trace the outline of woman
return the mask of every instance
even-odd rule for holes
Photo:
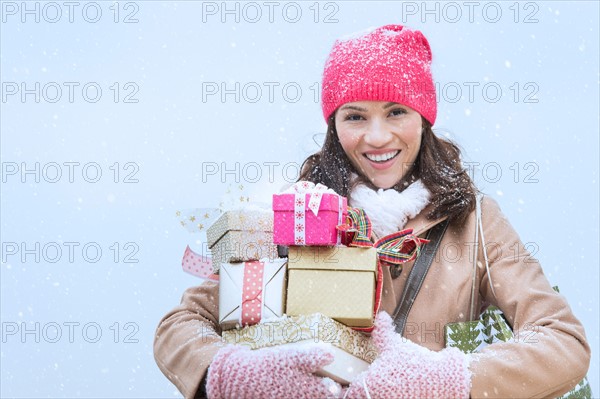
[[[155,343],[155,357],[160,368],[188,399],[207,394],[211,397],[370,397],[375,398],[430,397],[556,397],[568,391],[585,376],[591,356],[582,325],[574,316],[564,297],[553,291],[536,259],[532,259],[496,203],[486,196],[479,202],[477,191],[461,164],[458,146],[436,136],[431,129],[436,119],[435,88],[430,70],[431,50],[422,33],[397,25],[388,25],[336,43],[326,63],[323,79],[322,109],[329,126],[323,149],[306,160],[300,179],[321,183],[348,197],[351,205],[364,208],[372,220],[374,232],[380,236],[408,227],[421,236],[442,223],[448,223],[439,248],[406,320],[404,338],[397,334],[389,314],[394,314],[414,263],[405,263],[402,268],[384,267],[382,304],[373,333],[380,357],[346,389],[311,373],[333,359],[319,347],[298,351],[276,349],[246,350],[221,344],[218,333],[217,284],[210,282],[185,292],[181,305],[163,318],[158,328]],[[490,304],[501,308],[515,332],[515,341],[490,345],[475,355],[465,355],[455,349],[445,349],[444,325],[478,318],[479,310]]]

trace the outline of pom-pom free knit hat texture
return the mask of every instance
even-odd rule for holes
[[[421,32],[398,25],[385,25],[358,36],[346,39],[340,39],[335,42],[325,65],[322,84],[322,110],[326,121],[339,106],[349,102],[370,100],[396,102],[410,107],[418,112],[433,125],[435,122],[437,109],[435,87],[430,69],[432,58],[432,54],[428,41]]]

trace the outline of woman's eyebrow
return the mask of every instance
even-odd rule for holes
[[[344,110],[348,109],[355,110],[363,112],[365,112],[368,110],[365,108],[353,105],[345,105],[341,107],[340,110]]]
[[[383,109],[386,109],[392,107],[396,105],[400,105],[398,103],[394,102],[390,102],[386,103],[383,107]]]

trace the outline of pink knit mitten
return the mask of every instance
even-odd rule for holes
[[[207,383],[207,395],[209,399],[233,398],[237,399],[250,398],[334,398],[341,395],[341,386],[329,378],[318,377],[312,373],[333,361],[333,355],[318,347],[296,348],[276,347],[253,350],[239,346],[230,345],[221,349],[214,358],[208,370]]]
[[[396,332],[391,318],[386,312],[380,312],[377,316],[372,336],[373,340],[379,351],[379,356],[366,371],[359,375],[351,384],[344,398],[388,398],[392,399],[405,398],[468,398],[470,390],[470,372],[468,368],[468,356],[464,354],[455,348],[446,348],[439,352],[432,351],[403,338]]]

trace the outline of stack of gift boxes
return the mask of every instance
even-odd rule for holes
[[[348,208],[346,199],[323,186],[299,181],[287,191],[273,196],[272,212],[265,210],[243,210],[226,212],[206,231],[213,258],[213,264],[219,275],[219,318],[223,339],[230,343],[244,345],[254,349],[277,345],[303,345],[317,343],[328,346],[335,356],[334,362],[320,370],[320,374],[347,384],[374,360],[376,351],[369,337],[360,331],[371,331],[381,294],[381,274],[377,251],[370,239],[370,224],[360,235],[355,222],[350,224],[349,211],[357,219],[355,210]],[[285,252],[288,257],[277,257]]]
[[[219,274],[220,287],[219,304],[219,322],[223,330],[238,326],[255,324],[262,320],[282,316],[284,312],[286,269],[286,259],[277,257],[277,247],[273,242],[273,212],[269,210],[256,209],[241,209],[223,213],[207,230],[207,239],[212,256],[213,272]]]

